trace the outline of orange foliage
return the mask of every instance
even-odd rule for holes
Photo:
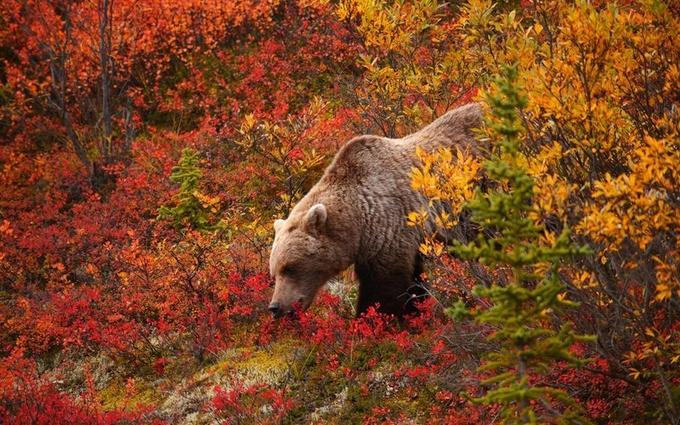
[[[429,239],[420,251],[433,257],[427,275],[436,297],[424,302],[422,314],[400,325],[374,312],[352,320],[352,289],[332,290],[340,295],[322,294],[318,307],[293,321],[273,322],[264,309],[270,291],[266,263],[273,219],[285,214],[316,180],[337,149],[353,135],[371,132],[396,137],[423,125],[450,107],[472,100],[504,63],[518,62],[520,80],[529,97],[522,160],[537,183],[532,219],[555,229],[569,223],[579,244],[589,244],[596,253],[563,273],[570,297],[582,304],[572,318],[581,332],[598,334],[599,345],[579,346],[579,355],[596,359],[583,370],[557,369],[547,378],[562,384],[598,422],[666,421],[678,414],[680,336],[678,265],[678,42],[679,9],[671,2],[500,2],[470,0],[461,5],[428,0],[381,2],[370,0],[171,0],[3,0],[0,4],[0,402],[0,423],[52,423],[68,416],[84,422],[174,422],[191,413],[217,420],[237,415],[295,422],[315,417],[350,422],[402,422],[406,418],[437,423],[491,422],[498,411],[470,404],[466,394],[479,395],[481,376],[475,372],[480,355],[495,348],[484,339],[491,330],[446,320],[440,309],[456,299],[481,310],[488,302],[471,294],[474,281],[504,274],[448,255],[445,246]],[[420,153],[425,168],[414,173],[416,189],[455,203],[449,215],[438,217],[442,225],[473,231],[461,205],[484,180],[479,161],[462,152]],[[271,360],[282,346],[284,379],[265,383],[258,371],[234,372],[256,352]],[[201,176],[186,198],[170,177],[185,148],[198,152],[194,170]],[[214,380],[187,412],[167,412],[160,397],[204,382]],[[176,208],[184,198],[198,202],[208,224],[159,217],[160,207]],[[132,389],[135,383],[155,382],[156,396]],[[126,401],[114,400],[122,381]],[[405,218],[417,225],[417,213]]]

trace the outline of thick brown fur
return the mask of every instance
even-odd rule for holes
[[[285,221],[277,220],[275,240],[270,259],[270,271],[277,281],[272,301],[288,311],[297,300],[305,308],[309,306],[318,290],[331,277],[353,264],[360,281],[357,311],[358,315],[376,302],[380,304],[380,311],[401,316],[412,308],[410,301],[415,288],[416,297],[424,292],[416,285],[422,268],[417,250],[422,240],[422,230],[406,225],[406,216],[410,212],[428,208],[427,199],[411,189],[410,172],[419,164],[415,154],[416,146],[428,151],[443,147],[455,147],[475,153],[480,151],[471,131],[482,124],[479,104],[470,104],[448,112],[422,130],[400,139],[391,139],[375,136],[361,136],[351,140],[340,150],[320,180],[296,206]],[[425,231],[432,231],[434,226],[430,223]]]

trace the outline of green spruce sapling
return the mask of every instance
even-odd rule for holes
[[[460,301],[448,311],[456,317],[472,317],[478,322],[489,326],[493,330],[489,338],[498,344],[499,350],[486,355],[480,370],[493,374],[483,383],[491,388],[484,396],[474,400],[481,403],[500,405],[504,423],[588,423],[580,415],[581,409],[567,393],[559,389],[539,383],[535,378],[547,374],[556,362],[565,362],[575,365],[583,363],[568,350],[575,341],[592,340],[586,336],[576,334],[570,323],[564,323],[556,330],[549,322],[550,315],[557,315],[562,308],[574,305],[563,298],[565,287],[558,275],[559,264],[575,255],[587,253],[587,249],[573,245],[567,227],[551,244],[540,241],[545,229],[530,218],[534,181],[523,166],[522,155],[519,150],[520,138],[523,130],[519,112],[528,102],[516,86],[517,71],[515,67],[507,67],[503,76],[497,79],[486,99],[491,111],[485,123],[499,151],[484,165],[489,178],[497,183],[497,189],[487,193],[478,192],[467,205],[473,219],[483,230],[475,241],[468,244],[454,243],[450,251],[466,259],[477,260],[490,267],[498,267],[509,272],[507,284],[494,283],[490,286],[476,286],[474,293],[490,301],[489,309],[472,312]]]

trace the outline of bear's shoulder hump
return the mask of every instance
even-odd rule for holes
[[[349,159],[366,154],[370,154],[374,149],[379,148],[382,144],[382,138],[370,135],[362,135],[352,139],[344,145],[336,155],[337,160]]]
[[[381,137],[375,136],[366,135],[353,138],[348,142],[339,150],[327,172],[327,176],[340,177],[345,180],[359,178],[368,172],[372,165],[376,165],[376,161],[381,157],[381,152],[385,147],[384,141]]]

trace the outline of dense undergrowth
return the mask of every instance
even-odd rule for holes
[[[556,269],[533,269],[536,278],[551,276],[567,309],[546,308],[533,323],[550,333],[569,323],[576,334],[594,337],[562,344],[569,355],[532,375],[522,373],[523,385],[557,390],[575,401],[582,423],[678,423],[680,416],[680,287],[678,261],[680,34],[680,11],[675,3],[652,0],[609,2],[469,2],[340,0],[336,1],[115,1],[5,0],[0,6],[0,417],[1,423],[483,423],[528,421],[526,414],[508,415],[504,399],[492,403],[493,370],[477,369],[509,346],[498,335],[499,323],[450,318],[446,310],[455,304],[476,316],[494,309],[494,294],[473,287],[509,287],[512,275],[506,265],[464,259],[433,238],[420,248],[430,259],[427,275],[434,296],[421,303],[421,313],[401,323],[372,311],[355,320],[353,310],[356,291],[351,270],[332,282],[311,310],[293,320],[273,321],[265,311],[271,284],[266,265],[274,218],[283,217],[314,183],[339,146],[354,135],[370,132],[396,138],[415,130],[454,106],[499,95],[494,78],[515,63],[515,84],[527,101],[510,109],[518,116],[514,165],[534,182],[520,217],[537,225],[536,246],[555,246],[561,234],[585,255],[561,259]],[[479,230],[466,206],[477,189],[512,193],[512,186],[484,173],[484,160],[462,152],[420,153],[423,168],[413,171],[413,187],[434,199],[452,202],[452,214],[438,218],[466,241]],[[491,145],[488,158],[499,157],[498,114],[485,102],[489,124],[478,137]],[[531,407],[553,423],[566,418],[539,397]],[[417,226],[423,212],[413,212],[404,222]],[[499,228],[481,233],[491,238]]]

